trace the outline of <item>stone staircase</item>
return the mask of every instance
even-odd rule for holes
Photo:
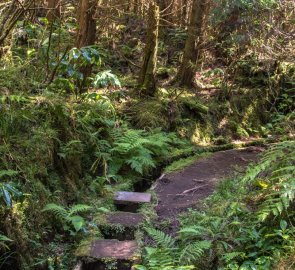
[[[151,194],[145,193],[120,191],[115,193],[114,198],[113,196],[114,203],[120,211],[106,214],[106,222],[109,226],[107,232],[102,231],[104,234],[106,239],[96,239],[79,247],[77,255],[80,261],[74,270],[103,270],[108,269],[106,265],[114,265],[116,268],[111,269],[126,270],[132,270],[134,264],[140,263],[140,249],[137,243],[134,239],[134,233],[139,226],[144,220],[144,216],[136,212],[140,205],[144,203],[151,203]],[[113,227],[116,228],[124,228],[120,231],[109,229]]]

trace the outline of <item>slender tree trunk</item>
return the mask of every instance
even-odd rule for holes
[[[139,84],[143,89],[143,94],[150,96],[155,96],[156,92],[156,82],[155,78],[157,61],[158,42],[159,26],[159,8],[156,4],[152,4],[149,9],[148,22],[148,27],[147,38],[144,57],[143,65],[140,73],[139,80]]]
[[[96,22],[94,18],[96,12],[97,2],[96,0],[80,0],[79,10],[78,25],[78,29],[76,43],[76,48],[81,48],[87,46],[94,45],[96,38]],[[80,71],[83,75],[83,79],[79,86],[78,85],[80,93],[84,93],[87,79],[92,73],[92,65],[87,65],[89,66],[82,67]]]
[[[187,16],[188,4],[188,0],[182,0],[182,12],[181,25],[183,26],[187,26]]]
[[[183,86],[187,86],[189,87],[193,85],[195,74],[196,71],[202,61],[204,49],[200,47],[204,44],[208,18],[210,7],[210,0],[194,0],[192,8],[191,15],[190,23],[188,27],[188,37],[186,41],[184,52],[183,60],[177,75],[176,80]]]
[[[92,45],[95,43],[96,35],[96,22],[94,18],[95,13],[96,11],[96,7],[97,1],[95,0],[80,0],[79,11],[78,25],[78,29],[76,41],[76,47],[79,48],[86,46]]]
[[[48,0],[47,8],[49,9],[46,16],[49,22],[52,22],[59,18],[60,18],[60,0]]]

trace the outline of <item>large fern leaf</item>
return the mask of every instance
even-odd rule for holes
[[[59,205],[53,203],[49,203],[51,204],[48,204],[44,207],[42,211],[46,211],[51,212],[57,217],[61,219],[65,219],[66,218],[68,214],[66,209],[63,207]]]
[[[70,216],[80,213],[87,212],[92,209],[92,207],[84,204],[79,204],[72,206],[69,210],[68,215]]]
[[[147,233],[156,241],[158,245],[163,247],[166,248],[171,248],[174,246],[175,242],[175,241],[171,236],[166,234],[163,232],[153,228],[146,228]]]
[[[205,241],[196,241],[191,243],[189,242],[185,245],[183,246],[185,247],[181,250],[179,258],[179,263],[186,263],[191,264],[189,263],[194,263],[201,258],[206,250],[210,249],[211,245],[211,241],[203,240]]]

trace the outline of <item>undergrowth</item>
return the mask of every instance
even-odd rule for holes
[[[294,161],[295,141],[287,141],[275,144],[266,151],[258,164],[250,166],[246,174],[222,182],[214,194],[205,200],[202,209],[198,211],[192,210],[180,217],[181,227],[176,240],[159,231],[152,229],[147,230],[148,234],[154,239],[157,244],[153,247],[146,248],[145,267],[138,267],[138,269],[163,269],[161,265],[167,265],[168,269],[186,269],[261,270],[282,269],[282,264],[287,269],[293,269],[293,262],[289,260],[294,252],[295,241],[294,216],[295,174],[295,166]]]
[[[83,96],[78,100],[65,95],[45,91],[39,95],[20,93],[11,94],[7,93],[1,96],[0,103],[0,136],[1,140],[0,149],[1,156],[0,161],[0,217],[3,221],[0,225],[1,242],[0,252],[8,246],[13,255],[2,263],[8,267],[18,267],[22,269],[30,269],[35,264],[49,264],[51,259],[55,262],[59,255],[58,249],[64,245],[64,240],[71,246],[82,237],[95,230],[95,234],[100,234],[98,228],[92,225],[91,218],[82,217],[77,211],[87,210],[90,216],[100,213],[102,207],[112,209],[112,204],[109,200],[117,186],[129,188],[144,175],[148,176],[156,166],[166,161],[166,156],[170,153],[175,153],[184,143],[173,133],[164,133],[160,129],[147,131],[133,129],[117,115],[112,102],[107,96],[96,94]],[[42,211],[43,208],[56,214],[55,217]],[[49,240],[55,247],[45,245]],[[61,235],[67,238],[61,241]],[[90,210],[87,205],[93,206]]]

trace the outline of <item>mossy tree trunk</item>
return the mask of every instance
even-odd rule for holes
[[[200,65],[202,61],[204,54],[204,50],[203,46],[205,41],[205,35],[207,27],[208,22],[208,18],[210,7],[210,0],[194,0],[192,8],[190,22],[188,28],[188,37],[186,41],[184,52],[183,60],[177,75],[176,79],[181,86],[185,86],[192,87],[194,79],[196,70]]]
[[[148,17],[148,23],[147,38],[146,45],[144,53],[144,59],[142,68],[140,73],[139,80],[139,85],[142,87],[144,95],[155,96],[156,92],[156,78],[155,80],[157,61],[158,42],[159,26],[159,7],[154,3],[150,5]]]

